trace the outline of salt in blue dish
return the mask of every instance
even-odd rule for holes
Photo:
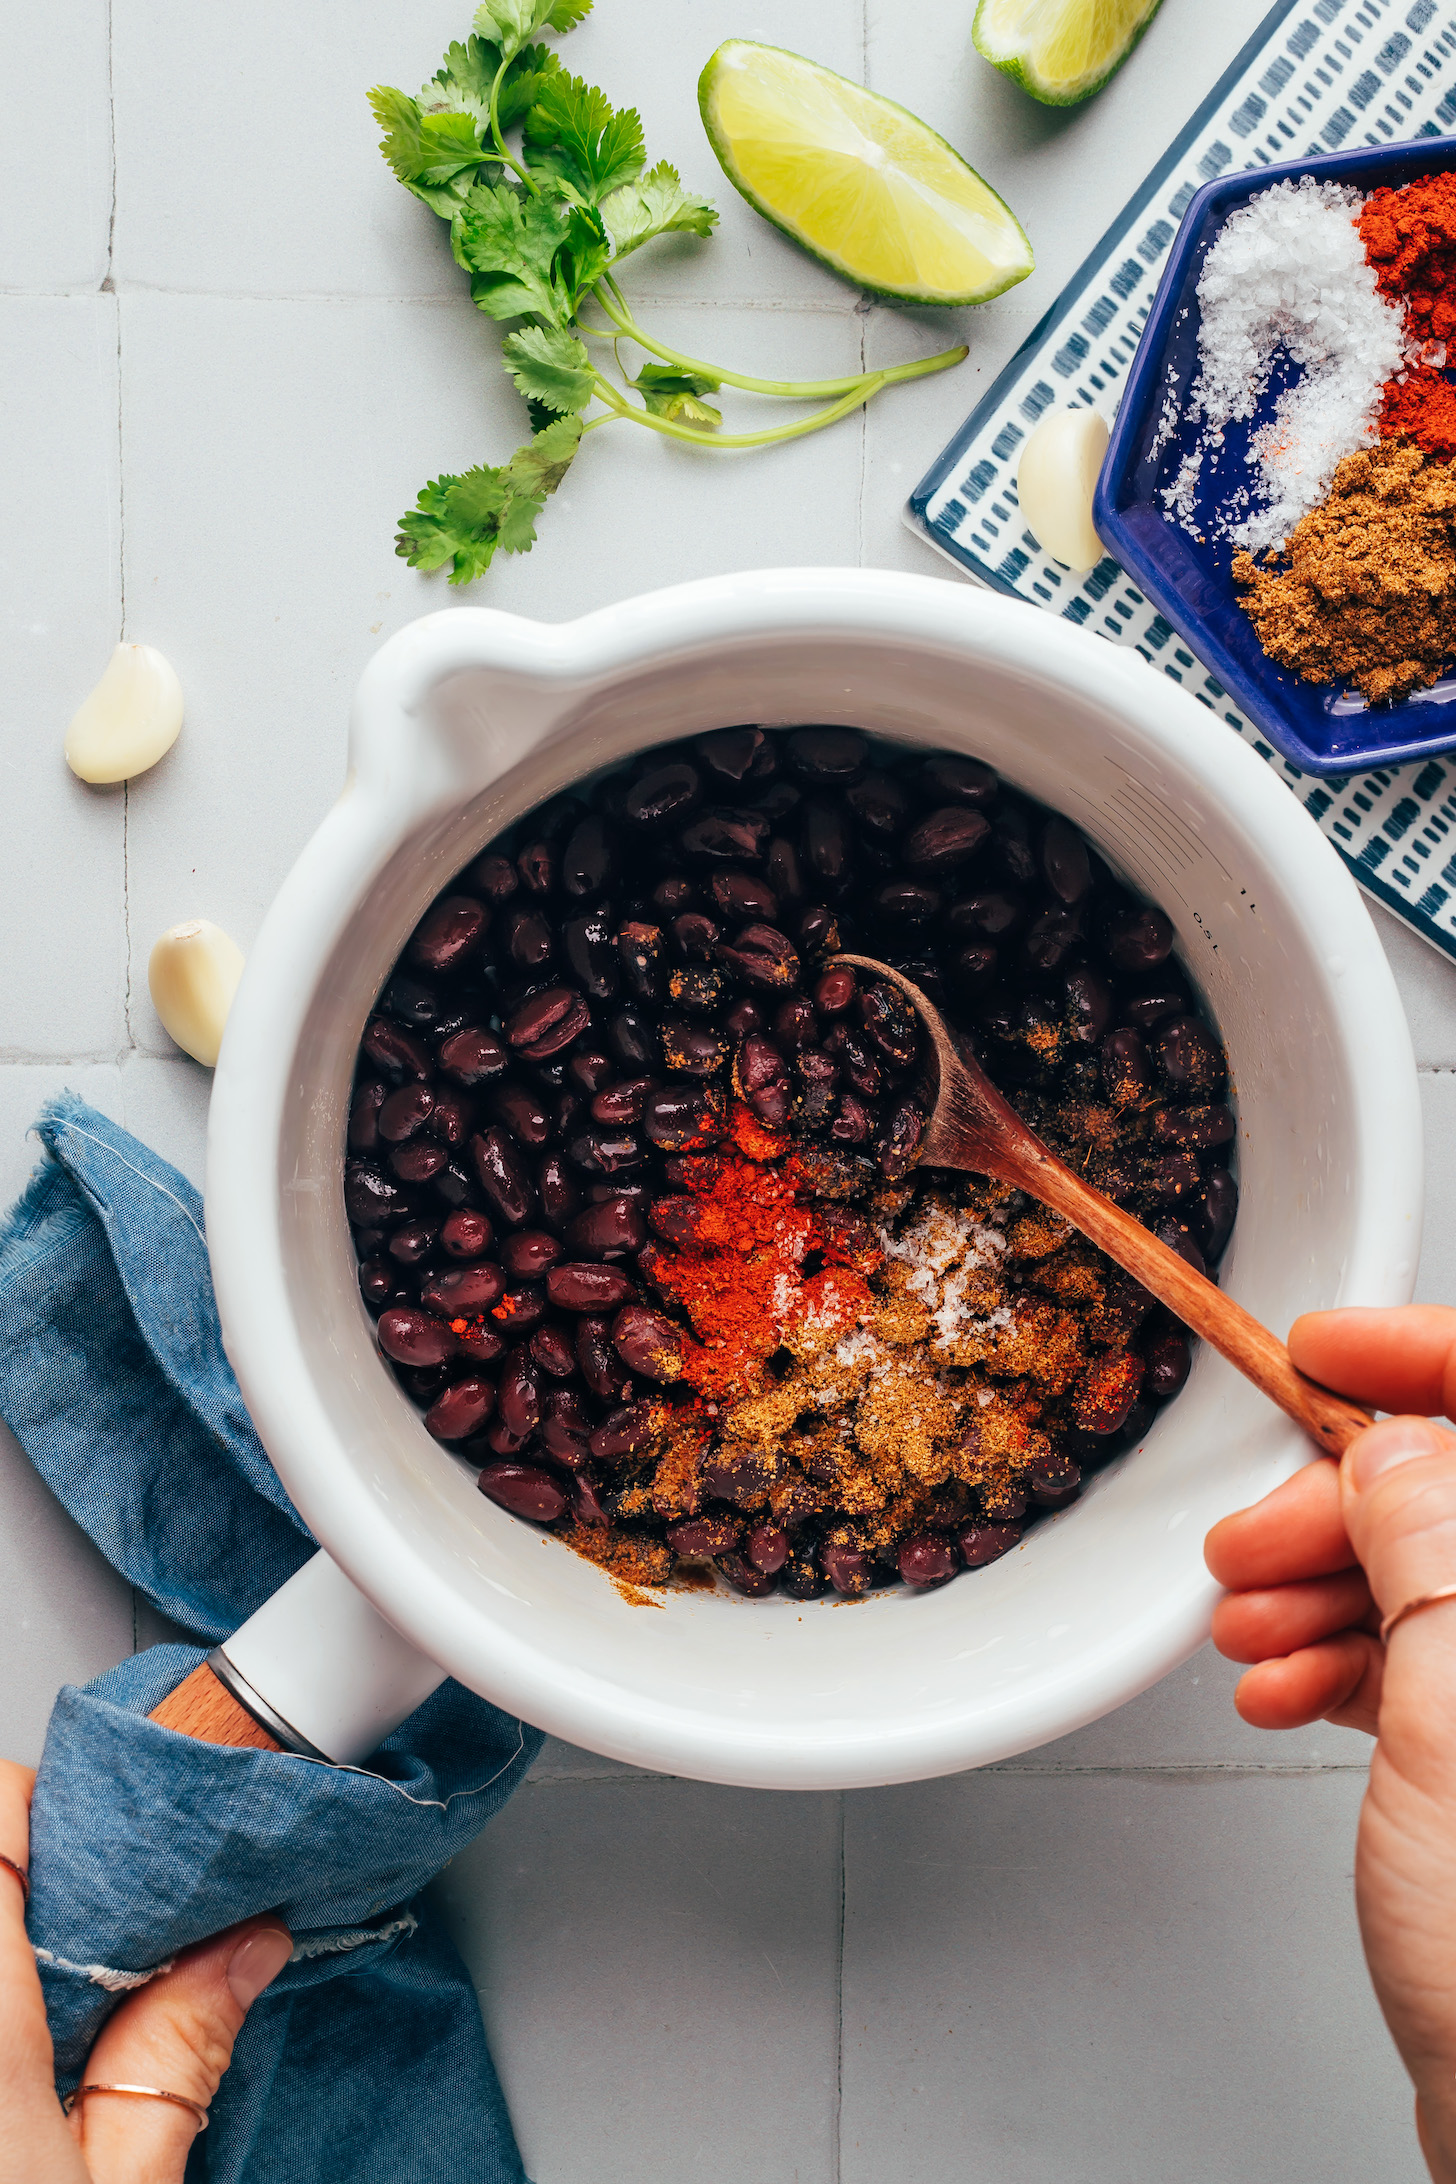
[[[1425,137],[1396,145],[1247,170],[1207,184],[1189,203],[1127,382],[1094,498],[1094,528],[1109,551],[1227,690],[1232,700],[1286,758],[1312,775],[1343,774],[1456,749],[1456,673],[1396,704],[1369,708],[1359,693],[1301,680],[1264,654],[1230,575],[1235,548],[1205,524],[1202,544],[1165,514],[1160,490],[1171,483],[1200,432],[1180,415],[1198,370],[1198,283],[1205,256],[1231,212],[1277,182],[1309,176],[1371,191],[1456,167],[1456,150],[1447,139]],[[1267,419],[1286,380],[1276,372],[1252,422],[1227,426],[1220,464],[1196,508],[1207,512],[1241,472],[1248,439]],[[1179,401],[1179,424],[1158,448],[1154,446],[1169,391]]]

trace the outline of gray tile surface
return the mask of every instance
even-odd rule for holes
[[[362,93],[377,79],[414,87],[469,18],[469,5],[246,1],[225,14],[173,0],[0,0],[0,367],[7,396],[0,562],[7,672],[0,704],[0,876],[8,933],[0,974],[0,1195],[21,1187],[37,1150],[23,1135],[40,1102],[67,1083],[202,1180],[208,1077],[170,1048],[146,1001],[145,957],[159,929],[200,913],[248,943],[282,874],[340,786],[349,691],[376,643],[419,612],[483,603],[555,620],[683,576],[767,563],[866,562],[957,580],[900,527],[904,496],[1257,19],[1257,5],[1164,9],[1130,69],[1082,112],[1038,109],[972,56],[963,0],[921,0],[911,38],[890,0],[801,0],[743,15],[738,0],[606,0],[568,48],[569,64],[641,106],[650,147],[718,198],[719,236],[637,261],[628,285],[669,341],[753,371],[814,375],[970,343],[960,370],[895,391],[833,433],[748,458],[697,458],[622,427],[601,433],[541,522],[540,545],[465,595],[413,575],[392,554],[394,520],[427,477],[508,451],[523,421],[434,223],[384,173]],[[647,1777],[552,1741],[523,1793],[439,1887],[470,1963],[536,2184],[680,2183],[732,2170],[757,2184],[1162,2184],[1412,2182],[1419,2176],[1404,2086],[1362,1978],[1350,1911],[1349,1862],[1366,1745],[1328,1727],[1264,1738],[1237,1721],[1231,1668],[1206,1652],[1114,1716],[979,1777],[846,1798],[775,1798]],[[695,117],[696,71],[728,34],[755,35],[817,56],[923,111],[1009,197],[1038,249],[1035,276],[983,311],[934,314],[866,306],[758,221],[718,174]],[[34,1758],[54,1689],[161,1635],[0,1436],[0,1748]],[[182,673],[188,720],[174,753],[126,794],[83,790],[59,763],[63,726],[120,637],[160,643]],[[1456,1302],[1456,970],[1377,909],[1422,1068],[1429,1183],[1421,1296]],[[217,110],[245,115],[221,189],[178,188],[176,116]],[[65,93],[65,187],[47,162],[58,124],[43,85]]]

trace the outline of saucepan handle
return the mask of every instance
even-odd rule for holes
[[[151,1719],[206,1742],[292,1752],[338,1764],[356,1764],[364,1759],[444,1681],[444,1672],[385,1621],[325,1552],[319,1552],[153,1710]]]

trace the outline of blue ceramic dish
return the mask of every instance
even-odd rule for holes
[[[1230,576],[1233,548],[1224,540],[1200,544],[1165,515],[1160,492],[1175,476],[1198,431],[1183,422],[1154,454],[1152,446],[1170,385],[1184,402],[1197,372],[1200,317],[1196,291],[1205,255],[1230,213],[1276,182],[1308,175],[1370,191],[1456,167],[1456,148],[1447,140],[1425,137],[1401,144],[1240,172],[1205,186],[1190,201],[1128,379],[1094,500],[1094,526],[1105,545],[1247,715],[1285,756],[1310,774],[1343,774],[1456,748],[1456,675],[1397,704],[1370,708],[1358,694],[1304,681],[1280,667],[1262,651]],[[1249,434],[1267,419],[1283,383],[1277,373],[1252,424],[1228,427],[1215,491],[1237,476]]]

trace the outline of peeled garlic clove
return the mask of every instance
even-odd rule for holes
[[[186,1053],[209,1068],[216,1065],[225,1024],[244,965],[244,956],[229,936],[211,922],[195,920],[171,928],[156,941],[149,960],[148,981],[153,1003],[167,1033]]]
[[[1089,569],[1105,552],[1092,523],[1093,494],[1110,439],[1107,425],[1096,411],[1082,406],[1048,413],[1031,432],[1021,456],[1017,481],[1020,512],[1028,528],[1051,555],[1072,570]]]
[[[66,761],[76,776],[92,784],[109,784],[135,777],[155,764],[174,744],[183,720],[183,694],[176,673],[163,654],[149,645],[121,643],[116,647],[103,676],[71,720],[64,746]]]

